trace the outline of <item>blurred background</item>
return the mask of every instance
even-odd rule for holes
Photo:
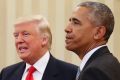
[[[18,56],[15,49],[14,42],[13,33],[14,27],[13,25],[16,18],[24,16],[40,14],[46,17],[49,21],[51,25],[51,28],[53,36],[53,41],[52,48],[51,52],[55,57],[68,62],[78,65],[80,64],[80,59],[72,52],[67,51],[65,48],[65,34],[64,30],[68,21],[68,19],[71,14],[72,8],[77,4],[84,1],[89,1],[87,0],[0,0],[0,70],[4,67],[18,62],[21,61]],[[120,0],[88,0],[91,1],[96,1],[101,2],[109,6],[113,12],[115,17],[115,28],[113,33],[107,45],[108,45],[110,50],[119,60],[120,62]]]

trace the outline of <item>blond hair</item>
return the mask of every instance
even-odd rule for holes
[[[40,32],[41,32],[46,36],[47,36],[49,41],[48,42],[48,48],[51,49],[52,39],[52,33],[51,32],[49,23],[46,18],[41,15],[36,15],[32,16],[29,16],[21,17],[16,20],[14,25],[17,25],[23,23],[30,22],[37,21],[37,24]]]

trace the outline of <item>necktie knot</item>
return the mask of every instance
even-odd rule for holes
[[[31,74],[36,71],[35,67],[33,66],[32,65],[29,69],[29,73],[31,73]]]
[[[35,80],[33,78],[33,74],[36,70],[34,66],[31,66],[28,70],[28,75],[26,76],[26,80]]]

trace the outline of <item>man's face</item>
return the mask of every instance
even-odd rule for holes
[[[40,56],[42,45],[42,41],[43,43],[42,38],[42,37],[37,26],[36,22],[28,22],[24,23],[18,24],[15,26],[14,38],[15,36],[15,41],[16,49],[21,59],[22,59],[26,61],[28,60],[35,59]]]
[[[68,24],[65,30],[66,34],[66,41],[65,39],[66,44],[66,48],[71,51],[75,52],[79,52],[80,50],[84,50],[84,49],[89,47],[89,45],[90,45],[94,42],[94,38],[93,37],[95,33],[95,26],[93,25],[88,17],[89,11],[87,8],[83,7],[78,7],[73,10],[75,11],[73,11],[68,23]]]

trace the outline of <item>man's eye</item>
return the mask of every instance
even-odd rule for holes
[[[79,24],[79,22],[74,21],[73,23],[75,24]]]
[[[18,34],[14,34],[14,37],[17,38],[18,36]]]
[[[26,37],[30,35],[29,33],[24,33],[25,38]]]

